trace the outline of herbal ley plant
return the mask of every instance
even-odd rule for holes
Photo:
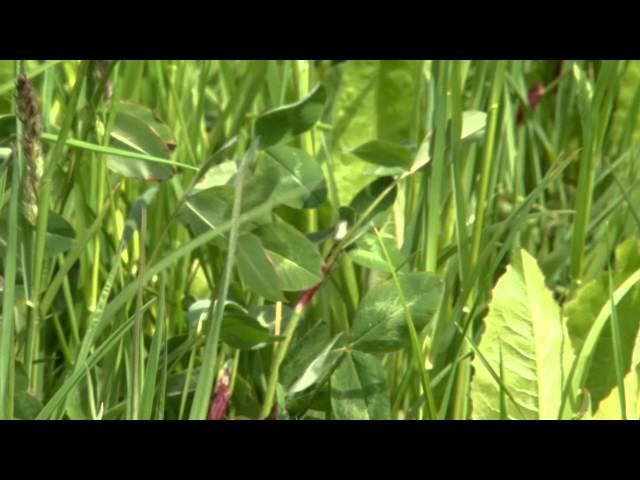
[[[640,266],[637,160],[640,63],[621,61],[272,61],[0,61],[0,252],[2,316],[0,320],[0,417],[25,419],[639,419],[640,326],[638,322]]]

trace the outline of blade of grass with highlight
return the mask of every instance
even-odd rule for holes
[[[407,303],[406,299],[391,259],[377,228],[374,225],[373,229],[390,270],[396,286],[405,314],[411,342],[411,347],[415,363],[415,367],[419,373],[423,391],[426,399],[425,407],[426,419],[433,420],[437,418],[437,409],[432,390],[430,376],[425,366],[425,356],[418,338],[418,333],[416,330],[412,315]]]
[[[253,160],[256,154],[258,146],[257,138],[251,145],[240,163],[236,179],[235,190],[227,255],[223,275],[219,285],[216,297],[211,299],[210,306],[207,316],[209,320],[209,330],[203,360],[189,417],[193,420],[206,418],[216,373],[216,362],[218,351],[218,344],[231,275],[234,265],[239,232],[241,207],[245,173],[249,165]]]
[[[36,419],[49,419],[64,402],[74,387],[76,387],[86,374],[87,371],[95,367],[102,358],[121,341],[122,337],[133,327],[135,317],[140,312],[136,311],[133,316],[123,323],[93,352],[88,357],[85,363],[85,368],[79,369],[73,372],[56,391],[38,414]],[[143,310],[148,309],[155,300],[150,300],[147,304],[143,306]]]
[[[12,343],[14,319],[16,275],[18,251],[18,229],[21,187],[24,164],[24,157],[22,145],[23,125],[16,114],[16,130],[17,134],[15,162],[11,179],[11,194],[9,202],[9,220],[7,246],[5,261],[2,321],[0,332],[0,419],[10,419],[13,415],[13,395],[9,396],[8,392],[13,389],[12,385],[8,385],[13,366]],[[21,72],[22,66],[19,60],[16,64],[16,79]]]

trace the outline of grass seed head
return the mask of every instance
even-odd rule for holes
[[[38,191],[44,171],[44,163],[41,140],[42,130],[42,121],[36,93],[33,85],[23,73],[18,76],[16,87],[16,100],[17,114],[23,125],[22,145],[26,160],[26,170],[24,178],[24,215],[31,224],[35,224],[38,210],[37,205]]]

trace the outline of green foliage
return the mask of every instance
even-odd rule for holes
[[[0,418],[51,419],[206,419],[214,392],[228,379],[226,418],[324,419],[639,418],[640,342],[640,213],[638,61],[421,61],[411,60],[152,61],[0,61]],[[37,108],[16,109],[18,83]],[[33,144],[42,146],[41,173],[33,174]],[[22,213],[26,191],[30,215]]]
[[[170,144],[176,142],[171,138],[171,133],[166,126],[155,119],[150,110],[138,105],[123,104],[118,108],[113,128],[111,132],[111,139],[110,146],[135,152],[142,153],[169,160],[170,156]],[[173,169],[167,166],[139,160],[112,155],[107,155],[107,166],[115,172],[126,177],[135,178],[151,181],[164,181],[171,177],[174,173]]]
[[[404,308],[393,280],[388,280],[371,289],[362,300],[355,316],[350,334],[352,348],[368,352],[388,352],[397,350],[409,345],[409,335],[406,323]],[[421,331],[431,319],[437,309],[442,286],[439,281],[433,274],[415,272],[406,274],[399,274],[398,278],[406,301],[414,321],[416,330]]]
[[[384,369],[379,359],[368,353],[354,351],[348,353],[332,377],[331,382],[331,402],[334,418],[340,420],[379,420],[388,418],[390,410],[390,401],[385,379]]]
[[[576,297],[567,303],[565,310],[567,325],[573,346],[576,352],[580,351],[598,315],[610,300],[609,296],[608,275],[604,272],[599,277],[584,285],[577,293]],[[617,383],[614,362],[614,347],[612,343],[612,335],[610,326],[606,326],[596,344],[585,385],[589,392],[594,410],[597,408],[598,403],[608,395]],[[623,299],[616,308],[617,315],[620,326],[621,348],[624,374],[630,371],[632,353],[635,339],[640,327],[640,317],[637,313],[640,309],[640,286],[635,286]],[[613,289],[617,288],[635,271],[640,268],[640,242],[637,237],[632,237],[620,244],[615,251],[615,269],[613,273]]]
[[[324,110],[326,99],[326,89],[321,85],[319,85],[304,98],[293,104],[281,106],[263,113],[257,120],[255,126],[255,135],[261,138],[263,146],[271,146],[307,131],[319,120]]]
[[[545,284],[543,276],[534,259],[522,249],[515,256],[516,265],[510,265],[505,273],[498,281],[493,291],[488,315],[485,320],[486,329],[478,346],[478,355],[473,362],[475,373],[471,387],[472,412],[475,419],[499,419],[504,418],[528,420],[559,418],[562,394],[573,360],[559,308]]]

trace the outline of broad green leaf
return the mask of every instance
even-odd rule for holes
[[[341,207],[339,210],[340,219],[346,222],[346,226],[350,229],[350,242],[353,242],[370,229],[372,223],[378,227],[382,227],[387,217],[388,212],[394,204],[397,194],[397,186],[391,187],[394,182],[393,177],[380,177],[363,188],[353,199],[349,207]],[[359,221],[359,226],[352,230],[352,226]],[[385,195],[385,190],[392,188]]]
[[[238,374],[235,381],[233,394],[230,401],[230,406],[236,414],[236,417],[246,417],[249,419],[257,419],[259,416],[261,408],[260,400],[255,390],[249,381],[240,374]]]
[[[220,337],[222,341],[235,348],[242,350],[253,350],[261,348],[282,338],[272,334],[272,329],[247,313],[239,305],[229,301],[225,305],[225,311],[220,333]],[[188,315],[190,326],[198,331],[202,329],[201,322],[206,319],[210,304],[210,300],[204,299],[193,303],[189,308]]]
[[[399,296],[395,281],[391,278],[369,290],[361,302],[355,316],[351,333],[351,344],[354,349],[370,352],[392,352],[409,345],[409,332],[406,321],[404,306]],[[432,318],[439,305],[441,290],[441,283],[433,274],[425,272],[416,272],[397,275],[405,299],[413,320],[416,329],[419,333]]]
[[[72,249],[75,238],[75,232],[73,228],[64,218],[53,211],[49,211],[48,218],[47,231],[45,237],[45,257],[49,258]],[[4,251],[6,243],[7,228],[6,219],[2,218],[0,221],[0,254],[4,255]],[[34,231],[33,227],[25,222],[27,229]],[[19,231],[23,230],[19,225]]]
[[[483,133],[486,124],[487,114],[481,111],[463,111],[461,140],[473,140]]]
[[[324,420],[330,418],[331,405],[330,392],[330,377],[339,365],[335,362],[341,362],[346,353],[333,350],[330,355],[331,358],[327,361],[329,377],[320,379],[322,385],[316,388],[312,388],[293,396],[289,396],[287,400],[287,406],[292,418],[305,420],[310,419]]]
[[[559,308],[545,284],[544,278],[534,258],[522,249],[514,255],[516,265],[510,265],[498,281],[493,291],[485,326],[473,364],[475,372],[471,386],[472,418],[477,419],[512,419],[557,419],[559,414],[563,389],[573,358]],[[501,410],[501,403],[505,406],[506,412]],[[500,379],[501,385],[494,375]]]
[[[225,314],[220,333],[221,340],[234,348],[242,350],[255,350],[266,346],[278,340],[284,337],[273,335],[269,329],[263,326],[255,319],[238,311],[233,311]]]
[[[167,159],[171,157],[171,143],[161,135],[167,135],[167,127],[155,120],[150,112],[143,107],[126,104],[120,106],[111,135],[110,146]],[[174,175],[174,170],[169,166],[138,159],[127,158],[114,155],[107,155],[107,166],[113,171],[126,177],[155,181],[165,181]]]
[[[393,184],[394,180],[392,177],[382,177],[375,180],[362,189],[353,199],[349,206],[360,216],[364,215],[368,209],[384,192],[387,188]],[[393,189],[381,200],[370,214],[366,218],[365,223],[371,220],[377,215],[391,208],[395,200],[397,192],[397,188],[393,186]]]
[[[27,420],[35,419],[38,413],[42,408],[42,402],[28,391],[28,381],[24,365],[20,362],[16,362],[15,369],[14,392],[14,416],[16,419]]]
[[[332,376],[331,383],[331,402],[333,417],[339,420],[381,420],[390,418],[390,399],[386,379],[386,373],[382,364],[376,357],[370,354],[356,351],[348,352],[348,353]]]
[[[52,211],[50,211],[48,215],[48,220],[47,231],[45,239],[45,253],[46,257],[51,257],[68,250],[72,247],[75,237],[75,232],[73,228],[63,217]]]
[[[230,220],[234,195],[234,185],[219,185],[190,195],[185,204],[180,210],[178,218],[192,229],[195,234],[200,234]],[[272,165],[258,171],[246,180],[243,192],[242,213],[246,213],[270,200],[279,180],[278,172]],[[253,228],[255,221],[243,226],[246,230]],[[264,221],[268,222],[270,218],[266,215]]]
[[[270,300],[285,300],[278,286],[279,280],[274,268],[267,258],[263,245],[259,238],[252,234],[245,234],[240,236],[238,241],[237,262],[238,272],[243,282],[255,293]]]
[[[400,167],[404,169],[410,168],[414,158],[414,156],[410,149],[400,145],[380,140],[373,140],[358,147],[350,152],[352,154],[367,162],[382,166],[391,167]]]
[[[355,244],[355,248],[349,251],[348,254],[352,261],[357,264],[376,271],[391,273],[391,269],[376,237],[374,234],[369,233],[362,236]],[[386,249],[392,261],[392,267],[396,269],[400,268],[406,260],[401,252],[396,246],[393,239],[387,237],[382,239]]]
[[[255,127],[255,135],[261,139],[261,145],[264,147],[274,145],[311,129],[315,123],[319,120],[325,108],[326,96],[326,90],[322,85],[318,85],[304,98],[295,103],[275,108],[264,113],[256,120]]]
[[[283,204],[295,208],[316,208],[325,202],[327,195],[326,186],[322,170],[315,160],[302,150],[288,146],[280,145],[265,149],[266,156],[261,161],[271,163],[273,168],[276,168],[281,179],[274,193],[276,197],[286,197],[287,193],[298,190],[302,193],[300,197],[284,201]]]
[[[189,197],[179,212],[178,216],[179,220],[189,226],[194,234],[198,235],[227,221],[231,218],[231,213],[233,194],[233,186],[229,185],[224,185],[210,188],[194,194]]]
[[[213,187],[227,185],[231,185],[237,172],[237,164],[233,161],[226,161],[210,168],[207,172],[203,174],[203,178],[196,184],[194,189],[196,192],[206,190]]]
[[[370,141],[351,151],[350,153],[369,163],[373,163],[380,166],[375,169],[367,171],[364,174],[380,176],[389,175],[393,176],[402,174],[409,175],[424,167],[431,160],[429,153],[431,133],[425,137],[415,154],[411,149],[401,145],[379,140]],[[475,140],[483,134],[487,119],[487,113],[473,110],[462,113],[462,131],[460,136],[461,140]]]
[[[326,321],[320,321],[314,325],[300,338],[299,336],[295,337],[286,355],[280,368],[279,379],[283,386],[290,388],[298,379],[302,377],[305,371],[308,367],[322,352],[325,347],[331,341],[330,327]]]
[[[234,136],[219,148],[209,159],[202,163],[198,170],[197,174],[193,177],[191,185],[188,190],[188,194],[198,191],[205,190],[212,187],[222,185],[231,184],[232,178],[237,172],[237,163],[229,159],[233,148],[237,145],[238,137]]]
[[[164,145],[163,150],[169,152],[175,149],[175,137],[167,124],[163,123],[157,115],[150,109],[143,105],[127,101],[120,103],[118,113],[120,114],[125,113],[131,116],[136,117],[145,122],[146,122],[150,130],[154,132],[162,141]]]
[[[625,409],[626,419],[633,420],[640,420],[640,330],[635,338],[635,344],[632,356],[632,366],[624,379]],[[617,385],[611,392],[599,405],[597,410],[590,419],[603,420],[615,420],[623,418],[620,409],[620,405],[619,390]]]
[[[608,273],[605,272],[596,279],[584,285],[565,307],[565,314],[572,345],[577,354],[580,350],[602,308],[610,302],[608,282]],[[613,352],[610,323],[603,329],[595,347],[584,387],[590,392],[593,410],[597,409],[598,403],[605,398],[617,383]],[[628,372],[631,366],[633,343],[640,328],[640,286],[635,286],[618,304],[616,310],[620,327],[621,349],[624,371]],[[640,239],[632,237],[620,244],[615,251],[615,270],[613,274],[613,290],[618,287],[635,271],[640,267]]]
[[[417,112],[419,88],[423,75],[420,69],[421,62],[413,60],[356,60],[348,62],[342,67],[340,83],[333,110],[333,137],[330,147],[333,152],[335,176],[342,203],[348,203],[358,191],[366,185],[367,179],[364,173],[370,169],[370,164],[350,153],[351,150],[370,141],[377,140],[403,145],[417,143],[413,131]]]
[[[34,396],[26,392],[20,392],[15,394],[14,401],[14,415],[16,419],[27,420],[31,420],[35,419],[38,413],[39,413],[43,406],[42,402]]]
[[[299,291],[313,287],[321,281],[322,273],[323,259],[314,244],[301,233],[287,224],[281,223],[272,223],[260,227],[255,232],[261,240],[280,280],[280,288],[284,291]]]
[[[328,362],[332,349],[342,335],[342,332],[329,342],[318,355],[306,368],[298,379],[288,390],[288,394],[292,395],[298,392],[300,392],[310,387],[320,378],[327,374],[327,366],[332,362]]]

